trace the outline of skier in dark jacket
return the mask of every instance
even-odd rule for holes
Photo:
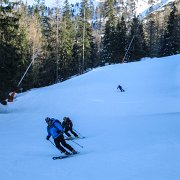
[[[72,128],[73,126],[73,124],[69,117],[65,117],[63,118],[62,127],[64,128],[64,132],[70,139],[71,137],[71,135],[67,132],[70,131],[77,139],[78,137],[78,135],[74,132]]]
[[[123,86],[118,85],[117,89],[118,89],[122,92],[126,91],[121,87]]]
[[[68,144],[66,142],[63,135],[63,128],[60,123],[56,119],[47,117],[45,120],[48,125],[47,128],[48,135],[47,135],[46,139],[49,140],[50,136],[51,138],[51,135],[54,140],[54,142],[56,146],[59,150],[67,155],[71,155],[70,154],[65,148],[66,148],[74,154],[77,154],[77,152]]]

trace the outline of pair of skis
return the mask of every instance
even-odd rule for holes
[[[80,139],[84,139],[86,137],[66,137],[65,140],[73,140]]]
[[[78,151],[76,154],[72,154],[72,153],[69,155],[64,155],[52,157],[53,160],[65,159],[66,158],[74,156],[80,153]]]

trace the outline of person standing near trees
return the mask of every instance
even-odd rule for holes
[[[14,92],[10,92],[8,98],[8,102],[13,102],[16,95],[16,91],[12,91]]]

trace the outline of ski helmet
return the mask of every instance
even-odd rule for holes
[[[51,120],[50,119],[49,117],[46,117],[45,120],[47,123]]]

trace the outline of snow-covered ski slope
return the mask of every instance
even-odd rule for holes
[[[18,95],[14,103],[8,104],[6,111],[1,109],[0,120],[0,180],[106,180],[180,180],[180,55],[163,58],[145,59],[139,62],[107,66],[95,69],[81,76],[76,77],[61,83],[51,86],[32,90]],[[44,120],[46,116],[57,118],[61,120],[64,116],[68,116],[73,119],[75,129],[88,138],[74,140],[85,148],[81,148],[71,141],[68,141],[80,154],[71,158],[55,161],[51,158],[60,154],[50,142],[46,140],[46,124]],[[126,91],[122,93],[116,89],[119,83]]]

